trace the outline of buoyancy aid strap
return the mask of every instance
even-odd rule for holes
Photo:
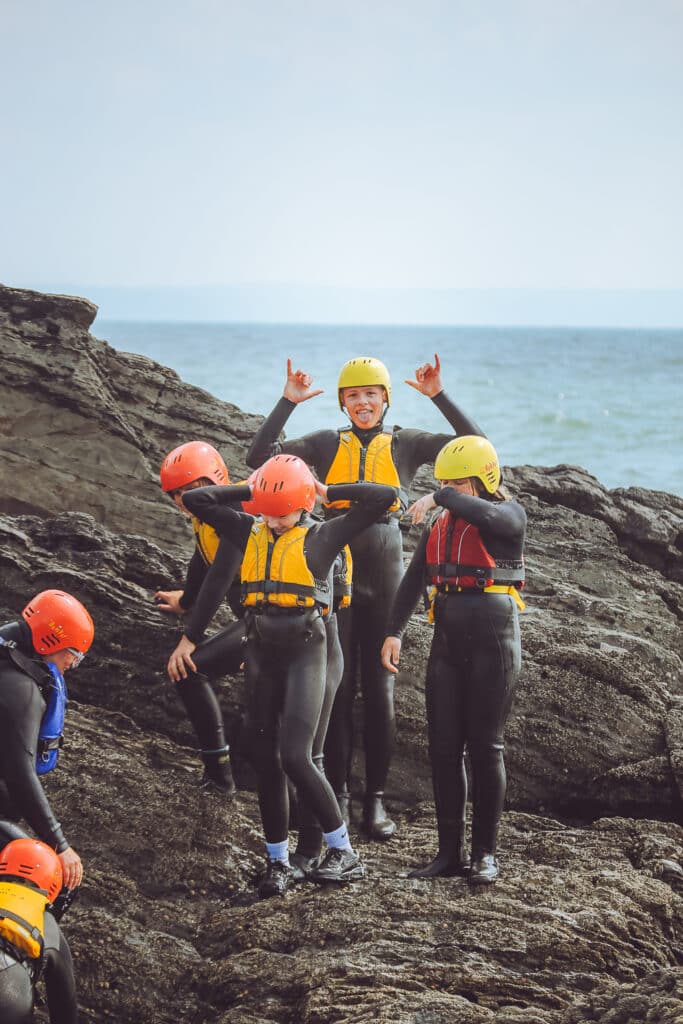
[[[428,576],[433,577],[455,578],[462,577],[473,577],[477,579],[491,579],[501,584],[510,584],[523,582],[525,578],[524,566],[520,563],[519,567],[483,566],[476,566],[445,562],[427,564],[426,568]]]
[[[496,585],[494,584],[485,587],[481,589],[456,585],[432,588],[429,595],[431,603],[430,606],[430,616],[429,621],[433,622],[433,606],[435,598],[439,594],[447,595],[451,594],[496,593],[508,594],[512,596],[520,611],[525,610],[526,606],[519,592],[515,586]]]

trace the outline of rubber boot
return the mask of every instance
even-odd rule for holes
[[[220,750],[206,751],[200,752],[204,763],[204,773],[201,785],[206,791],[215,791],[230,799],[234,797],[236,790],[231,768],[229,754],[229,747],[227,746]]]
[[[408,874],[408,878],[427,878],[465,876],[469,874],[470,866],[470,861],[467,853],[466,846],[464,822],[451,821],[439,823],[439,849],[435,858],[428,864],[422,868],[416,868]]]
[[[383,792],[379,791],[366,794],[364,805],[363,822],[363,828],[368,837],[376,841],[386,841],[396,833],[396,826],[394,822],[388,815],[383,803]]]

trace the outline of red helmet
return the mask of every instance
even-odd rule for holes
[[[71,648],[85,654],[91,646],[94,636],[94,625],[91,617],[86,608],[74,597],[60,590],[46,590],[35,596],[22,611],[22,616],[30,627],[34,649],[39,653],[44,655]]]
[[[256,503],[253,498],[250,500],[242,502],[242,509],[243,511],[252,515],[259,515],[258,511],[256,507]],[[247,484],[254,485],[259,472],[258,468],[252,472],[245,482]]]
[[[258,470],[254,484],[253,499],[251,503],[257,513],[272,516],[282,516],[299,509],[312,510],[316,501],[315,478],[304,461],[294,455],[280,454],[271,458]]]
[[[0,852],[0,876],[9,875],[30,881],[47,894],[49,901],[52,903],[61,890],[63,882],[62,868],[58,855],[45,843],[29,838],[12,840]]]
[[[170,452],[163,461],[160,472],[161,487],[164,492],[170,492],[203,478],[207,478],[213,483],[223,485],[229,483],[229,474],[224,461],[218,451],[206,442],[192,441],[179,446]]]

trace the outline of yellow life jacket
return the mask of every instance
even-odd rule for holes
[[[252,525],[241,565],[242,601],[245,606],[274,605],[284,608],[309,608],[319,604],[325,612],[329,609],[332,598],[330,580],[315,580],[307,564],[304,551],[304,542],[310,526],[295,526],[279,537],[275,536],[263,521],[257,521]]]
[[[400,489],[401,483],[392,456],[392,432],[382,432],[373,437],[367,447],[363,447],[359,438],[352,430],[340,430],[337,452],[324,481],[326,485],[367,481],[386,484]],[[342,509],[351,506],[349,501],[328,502],[325,507]],[[398,497],[388,511],[396,511],[402,507]]]
[[[44,891],[22,883],[12,881],[7,878],[0,882],[0,936],[21,952],[35,960],[41,957],[44,946],[44,910],[49,901]]]
[[[213,527],[201,521],[195,517],[192,517],[192,524],[195,536],[196,546],[206,565],[209,566],[213,563],[220,540],[219,535]]]
[[[347,544],[341,551],[333,567],[333,584],[334,606],[335,610],[350,606],[352,598],[353,561],[350,549]]]

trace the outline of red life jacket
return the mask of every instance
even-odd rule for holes
[[[428,584],[436,587],[451,586],[465,589],[474,588],[483,589],[493,586],[513,586],[519,590],[524,586],[524,560],[495,560],[485,546],[477,527],[462,518],[455,518],[445,509],[434,524],[428,538],[426,550],[426,576]]]

